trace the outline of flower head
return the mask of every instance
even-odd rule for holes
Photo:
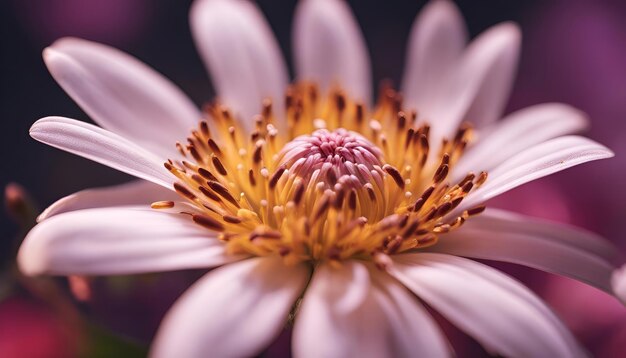
[[[285,66],[276,43],[256,6],[247,1],[199,0],[192,7],[191,21],[197,44],[220,96],[201,113],[172,84],[134,59],[105,46],[74,39],[62,39],[44,52],[45,61],[60,85],[105,129],[65,118],[49,117],[34,123],[30,134],[36,139],[144,179],[118,187],[87,190],[60,200],[42,214],[39,225],[30,232],[19,253],[20,269],[29,274],[115,274],[220,266],[190,288],[166,316],[153,346],[154,356],[256,355],[278,335],[289,315],[294,316],[294,354],[298,356],[395,355],[445,356],[452,354],[438,326],[410,291],[492,351],[507,356],[578,356],[584,353],[553,313],[529,290],[502,273],[464,257],[513,262],[579,279],[609,292],[616,252],[610,244],[588,232],[484,207],[487,200],[524,183],[584,162],[613,156],[611,150],[586,138],[566,135],[585,127],[585,115],[564,104],[543,104],[518,111],[497,122],[512,82],[519,46],[519,32],[513,24],[497,25],[465,47],[465,31],[456,7],[449,1],[429,2],[416,21],[409,44],[407,69],[401,94],[384,85],[375,106],[369,103],[371,86],[364,40],[345,2],[334,0],[302,0],[295,19],[295,59],[299,80],[288,87]]]
[[[221,233],[219,237],[233,254],[249,254],[259,256],[280,256],[290,263],[309,261],[337,261],[356,258],[384,260],[384,256],[421,248],[435,244],[439,235],[459,227],[469,216],[482,212],[482,206],[467,209],[454,216],[450,215],[470,192],[486,181],[487,173],[469,174],[451,185],[448,175],[468,144],[471,133],[469,125],[461,125],[451,140],[445,139],[436,146],[438,153],[431,153],[429,124],[419,125],[416,111],[404,111],[399,93],[384,87],[379,104],[372,110],[348,97],[338,89],[323,97],[313,84],[297,84],[286,90],[286,133],[278,129],[270,100],[266,100],[260,115],[255,117],[255,126],[249,134],[237,124],[231,111],[217,103],[207,108],[208,116],[188,138],[185,145],[178,142],[179,157],[166,161],[165,166],[178,180],[173,187],[192,207],[170,201],[160,201],[153,204],[153,208],[187,213],[195,223]],[[214,131],[209,130],[209,122],[214,124]]]

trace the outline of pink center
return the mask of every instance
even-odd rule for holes
[[[338,183],[353,186],[361,186],[371,182],[373,177],[382,175],[381,162],[382,155],[380,149],[362,136],[357,133],[340,128],[331,132],[325,129],[317,130],[310,135],[303,135],[294,139],[283,148],[279,155],[280,164],[285,166],[292,174],[307,180],[312,180],[316,182],[324,182],[332,186]]]

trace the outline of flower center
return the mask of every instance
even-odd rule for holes
[[[288,89],[285,99],[285,116],[283,125],[276,125],[271,101],[265,101],[251,132],[240,126],[229,109],[217,103],[205,108],[211,124],[203,120],[187,139],[187,144],[175,143],[181,157],[167,160],[165,167],[178,179],[173,188],[186,200],[182,202],[154,202],[151,207],[188,215],[196,223],[215,233],[232,254],[279,255],[288,263],[325,260],[338,261],[357,257],[382,262],[386,256],[435,244],[441,235],[460,226],[470,217],[483,211],[482,206],[456,213],[455,209],[468,194],[487,179],[487,173],[469,173],[459,183],[449,183],[448,175],[472,136],[470,126],[462,125],[451,140],[443,139],[436,154],[431,150],[429,125],[418,126],[416,113],[402,110],[401,96],[389,88],[383,89],[379,103],[372,111],[347,97],[339,90],[333,90],[326,96],[320,96],[314,84],[298,83]]]
[[[333,185],[339,183],[348,187],[360,187],[372,182],[372,171],[378,171],[382,176],[381,150],[361,135],[343,128],[339,128],[331,132],[326,129],[318,129],[310,135],[301,135],[286,144],[279,154],[278,161],[280,165],[290,170],[292,174],[306,181],[324,182]]]

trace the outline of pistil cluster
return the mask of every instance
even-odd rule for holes
[[[434,245],[441,235],[460,226],[471,216],[481,213],[483,206],[457,213],[453,211],[468,194],[487,179],[487,173],[469,174],[457,184],[447,180],[452,167],[463,153],[472,135],[471,127],[466,124],[460,126],[453,138],[431,145],[429,125],[419,119],[416,112],[403,109],[401,95],[386,86],[382,89],[377,105],[371,110],[349,98],[338,88],[322,96],[314,84],[297,82],[287,90],[284,107],[276,111],[269,100],[265,101],[252,129],[242,127],[229,109],[217,102],[205,108],[207,118],[189,136],[186,143],[175,143],[181,157],[169,159],[164,165],[178,180],[173,187],[186,201],[152,203],[153,208],[173,211],[188,215],[195,223],[216,232],[231,252],[261,256],[281,255],[287,263],[324,260],[339,261],[351,258],[371,259],[380,264],[385,263],[385,256]],[[276,121],[278,114],[287,122]]]

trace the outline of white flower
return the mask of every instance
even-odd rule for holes
[[[43,52],[45,61],[56,80],[102,128],[63,117],[47,117],[36,122],[31,129],[32,138],[144,179],[120,186],[82,191],[56,202],[40,216],[40,222],[27,236],[17,259],[25,274],[90,275],[124,274],[221,266],[194,283],[165,317],[152,349],[153,356],[251,356],[259,353],[280,333],[291,311],[295,313],[293,349],[297,357],[372,356],[447,356],[453,354],[443,334],[415,295],[493,352],[506,356],[584,356],[577,342],[547,306],[517,281],[487,266],[463,257],[512,262],[571,277],[609,292],[617,252],[608,242],[588,232],[499,210],[483,210],[482,202],[527,182],[588,161],[611,157],[614,153],[598,143],[572,134],[587,126],[585,115],[567,105],[552,103],[525,108],[498,121],[510,90],[521,42],[517,26],[506,23],[491,28],[467,45],[464,25],[456,7],[449,1],[431,1],[417,18],[411,34],[401,100],[395,92],[385,88],[377,105],[372,108],[370,69],[365,43],[345,2],[333,0],[302,0],[296,12],[294,46],[298,83],[289,87],[286,66],[270,30],[256,6],[248,1],[196,0],[190,15],[196,43],[214,81],[220,102],[209,107],[204,115],[173,84],[132,57],[105,46],[77,39],[61,39]]]
[[[626,265],[623,266],[615,270],[612,276],[611,281],[612,286],[614,294],[626,305]]]

